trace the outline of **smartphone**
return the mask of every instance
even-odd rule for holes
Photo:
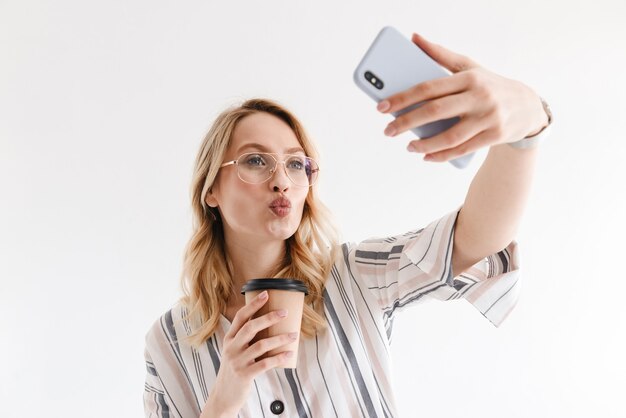
[[[449,71],[434,60],[420,48],[396,29],[390,26],[386,26],[378,34],[354,72],[353,77],[357,86],[377,102],[422,82],[452,75]],[[449,128],[459,121],[459,117],[435,121],[410,130],[421,139],[429,138]],[[454,166],[458,168],[466,168],[475,153],[470,153],[449,161]],[[396,117],[423,105],[427,101],[423,101],[391,113]]]

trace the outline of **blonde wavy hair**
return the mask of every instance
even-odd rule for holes
[[[296,117],[277,102],[261,98],[254,98],[226,109],[217,117],[203,140],[196,158],[191,188],[191,199],[193,214],[193,232],[185,250],[181,280],[182,289],[183,319],[192,323],[191,332],[185,340],[197,348],[213,334],[218,326],[221,313],[225,312],[227,300],[235,291],[232,279],[233,265],[225,249],[223,228],[219,211],[208,206],[205,201],[206,193],[213,185],[238,122],[248,115],[259,112],[266,112],[279,118],[290,126],[307,156],[317,160],[318,155],[313,143]],[[301,222],[295,233],[286,240],[286,255],[270,277],[281,278],[294,278],[304,281],[308,288],[303,315],[301,333],[308,338],[325,329],[323,305],[323,289],[339,248],[337,231],[332,221],[328,210],[319,199],[314,185],[310,189],[305,201]]]

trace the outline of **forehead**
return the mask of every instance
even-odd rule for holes
[[[255,147],[248,147],[247,144],[258,144],[270,152],[283,153],[289,150],[293,152],[295,148],[302,148],[295,134],[286,122],[275,116],[265,112],[259,112],[247,116],[240,120],[235,128],[227,154],[231,156],[247,149],[254,151]]]

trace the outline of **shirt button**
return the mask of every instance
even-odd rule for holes
[[[283,402],[279,400],[276,400],[272,402],[270,406],[270,410],[273,414],[278,415],[280,415],[284,410],[284,406]]]

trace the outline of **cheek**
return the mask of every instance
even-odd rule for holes
[[[229,192],[227,196],[223,196],[220,206],[223,215],[230,224],[245,224],[250,219],[254,218],[257,213],[261,210],[260,206],[263,201],[259,193],[258,189],[251,185],[248,185],[238,180],[227,185]]]
[[[303,213],[303,209],[305,204],[308,193],[305,193],[297,197],[297,204],[293,206],[296,206],[299,214],[300,214],[300,218],[301,217]]]

